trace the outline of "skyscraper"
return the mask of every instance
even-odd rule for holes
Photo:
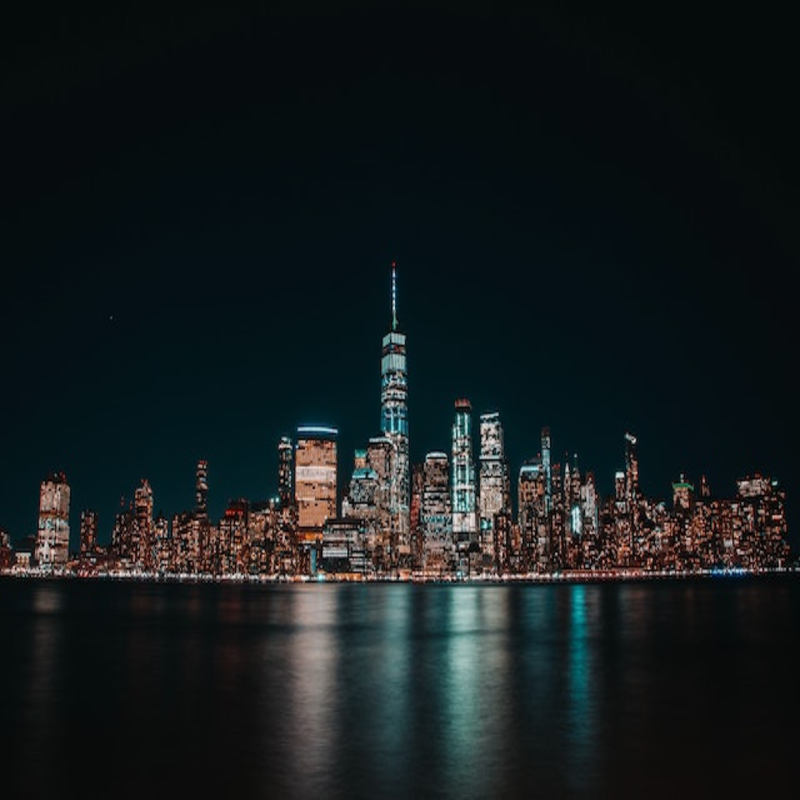
[[[98,519],[98,515],[96,511],[89,509],[85,509],[81,511],[80,522],[80,552],[81,556],[87,556],[93,554],[97,547]]]
[[[49,568],[67,563],[69,555],[69,538],[70,534],[69,521],[70,488],[63,472],[52,473],[40,484],[40,495],[38,525],[36,541],[35,560],[40,567]]]
[[[422,555],[423,567],[426,572],[441,573],[448,571],[453,557],[452,519],[449,459],[446,453],[437,451],[426,454],[423,469],[423,485],[421,501]]]
[[[281,509],[286,509],[294,504],[294,449],[291,437],[283,436],[279,442],[278,451],[278,494]]]
[[[466,399],[456,399],[455,404],[455,416],[452,428],[452,506],[454,543],[459,552],[465,553],[470,544],[477,541],[476,482],[472,437],[471,402]]]
[[[337,429],[323,426],[302,426],[297,429],[295,457],[295,493],[298,515],[298,540],[307,544],[322,541],[323,527],[326,519],[337,517]]]
[[[545,481],[545,511],[548,515],[552,509],[552,480],[551,457],[551,441],[550,430],[548,426],[544,426],[541,430],[541,465],[543,470]]]
[[[394,563],[402,563],[410,558],[410,459],[408,421],[407,390],[406,335],[398,330],[396,280],[396,263],[392,261],[392,317],[390,331],[383,336],[381,360],[381,432],[392,444],[392,458],[389,477],[390,538],[391,558]]]
[[[639,486],[639,475],[637,445],[637,437],[629,432],[625,432],[625,474],[626,490],[625,488],[626,499],[629,503],[634,504],[638,502]]]
[[[147,479],[142,479],[140,486],[136,488],[134,495],[134,519],[132,549],[132,557],[140,565],[146,569],[150,569],[153,564],[153,546],[154,542],[153,529],[153,514],[154,502],[152,489]]]
[[[505,457],[503,429],[498,412],[490,412],[480,415],[479,519],[481,551],[487,559],[494,560],[494,524],[495,516],[502,511],[510,511],[510,481],[507,462]]]
[[[208,516],[208,465],[206,460],[198,460],[196,468],[196,505],[195,512],[198,518],[206,519]]]

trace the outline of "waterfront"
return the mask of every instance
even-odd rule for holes
[[[800,580],[796,574],[783,575],[534,584],[275,584],[0,578],[2,753],[6,797],[42,797],[57,792],[108,796],[243,794],[261,797],[642,797],[791,794],[800,666]]]

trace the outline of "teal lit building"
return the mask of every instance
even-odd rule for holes
[[[391,329],[383,336],[381,358],[381,433],[391,444],[391,460],[388,477],[389,537],[390,560],[397,565],[402,565],[410,560],[410,460],[407,398],[408,394],[406,350],[406,335],[399,330],[397,318],[396,263],[392,261],[392,314]]]

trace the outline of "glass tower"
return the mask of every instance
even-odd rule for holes
[[[452,511],[454,543],[459,550],[466,550],[470,543],[477,540],[476,481],[472,442],[471,404],[469,400],[458,398],[455,402],[455,417],[452,428]]]
[[[391,443],[392,454],[388,480],[390,523],[389,535],[392,560],[396,562],[410,558],[410,466],[407,397],[406,335],[398,329],[396,294],[396,263],[392,261],[392,314],[391,329],[383,336],[381,358],[381,432]]]

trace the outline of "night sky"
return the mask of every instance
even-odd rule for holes
[[[72,489],[72,546],[76,547],[81,508],[100,512],[100,542],[108,543],[114,514],[145,477],[154,488],[155,509],[170,515],[193,507],[195,461],[209,460],[209,512],[217,519],[230,498],[266,499],[277,491],[277,441],[306,422],[334,425],[339,433],[340,489],[349,481],[354,451],[379,432],[380,344],[390,322],[390,263],[398,261],[398,321],[408,337],[411,460],[449,448],[454,399],[470,398],[474,413],[500,411],[514,483],[522,460],[537,455],[541,427],[550,426],[554,461],[573,454],[607,495],[623,462],[626,430],[639,437],[640,483],[646,495],[671,502],[671,480],[707,477],[716,496],[733,497],[736,479],[757,472],[777,478],[786,490],[793,554],[800,545],[794,521],[800,488],[797,457],[794,273],[798,262],[797,50],[790,22],[763,6],[683,9],[673,4],[614,12],[550,3],[514,7],[404,2],[378,5],[352,3],[203,6],[36,4],[3,14],[1,215],[0,524],[17,542],[36,529],[39,484],[51,471],[64,470]]]

